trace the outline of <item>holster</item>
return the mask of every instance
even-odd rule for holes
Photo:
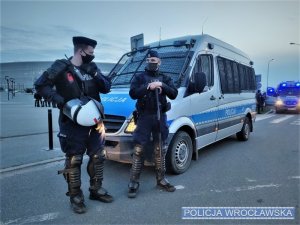
[[[164,113],[170,110],[171,108],[171,104],[172,103],[168,102],[167,103],[162,105],[162,112]]]
[[[135,110],[133,112],[133,118],[135,126],[137,124],[138,116],[139,118],[138,112],[139,111]]]

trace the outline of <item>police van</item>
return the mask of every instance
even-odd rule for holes
[[[172,107],[167,113],[167,122],[169,126],[168,151],[166,158],[167,169],[176,174],[184,173],[188,168],[192,159],[198,159],[198,150],[208,145],[235,134],[238,140],[247,141],[252,130],[256,115],[255,86],[255,73],[253,67],[253,63],[247,55],[238,49],[209,35],[194,35],[164,40],[137,48],[130,52],[123,55],[108,76],[112,79],[112,88],[110,93],[101,97],[105,110],[106,142],[105,151],[108,159],[123,162],[131,162],[131,155],[133,148],[132,134],[135,128],[133,113],[136,101],[131,99],[129,95],[129,89],[132,78],[144,70],[146,64],[145,59],[150,48],[158,52],[162,62],[160,71],[170,76],[178,89],[178,95],[176,99],[171,101]],[[145,159],[151,162],[152,156],[150,150]]]
[[[275,95],[277,98],[275,102],[275,107],[276,113],[280,113],[286,111],[294,111],[300,113],[300,82],[292,81],[285,81],[287,82],[282,82],[278,85],[277,90],[275,93]]]

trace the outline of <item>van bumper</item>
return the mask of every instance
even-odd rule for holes
[[[106,136],[105,147],[105,149],[106,159],[126,163],[131,163],[132,158],[131,157],[132,151],[133,153],[134,144],[132,136]]]
[[[105,151],[106,159],[125,163],[132,163],[132,155],[135,143],[134,144],[133,138],[130,134],[130,136],[111,136],[107,135],[106,138],[104,150]],[[153,163],[153,151],[154,147],[152,142],[149,142],[149,144],[144,151],[144,156],[146,161],[150,163]],[[167,144],[169,145],[174,135],[173,133],[169,133],[167,140]]]

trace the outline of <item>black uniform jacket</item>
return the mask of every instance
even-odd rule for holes
[[[93,98],[99,101],[101,100],[99,93],[107,93],[110,91],[111,83],[109,79],[105,77],[93,62],[89,65],[84,65],[84,67],[74,67],[69,60],[62,59],[60,60],[56,60],[39,78],[35,83],[35,87],[38,93],[48,100],[57,103],[60,108],[68,101],[75,98],[79,98],[80,96],[85,95]],[[98,71],[96,76],[89,75],[84,68],[88,68],[89,66],[93,68],[94,72]]]
[[[170,77],[160,72],[153,72],[146,70],[144,72],[136,75],[133,79],[131,83],[129,94],[132,99],[137,99],[136,107],[138,111],[143,112],[149,112],[155,113],[157,109],[156,104],[155,92],[147,88],[150,82],[158,81],[162,82],[162,92],[159,96],[159,99],[162,110],[164,112],[168,111],[167,107],[167,101],[166,97],[173,100],[177,97],[178,91]]]

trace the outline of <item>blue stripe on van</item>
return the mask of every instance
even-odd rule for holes
[[[203,124],[220,121],[228,119],[239,116],[244,116],[245,111],[248,107],[249,108],[253,111],[255,111],[256,104],[245,104],[240,106],[228,107],[221,108],[214,110],[210,111],[192,115],[188,117],[195,123],[193,124],[198,125]],[[170,125],[174,121],[172,120],[168,120],[168,125]]]

